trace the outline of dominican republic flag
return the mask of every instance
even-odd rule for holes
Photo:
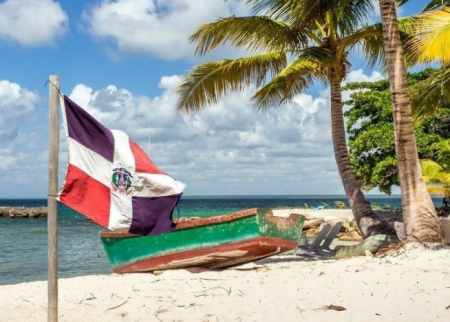
[[[158,169],[142,149],[122,131],[107,129],[84,110],[64,95],[63,114],[69,149],[69,161],[65,181],[59,193],[58,200],[69,207],[90,218],[101,225],[115,231],[124,231],[134,234],[155,235],[171,231],[175,226],[172,221],[172,214],[186,186]]]

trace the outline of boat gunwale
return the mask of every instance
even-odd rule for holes
[[[232,221],[246,217],[256,216],[259,210],[264,210],[271,211],[268,209],[252,208],[228,214],[210,217],[202,218],[198,218],[179,222],[176,227],[173,231],[183,230],[185,229],[194,228],[211,225],[224,223]],[[138,237],[148,237],[145,235],[133,234],[126,232],[120,232],[100,231],[100,238],[115,238]]]

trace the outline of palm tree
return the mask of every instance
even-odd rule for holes
[[[230,17],[200,26],[190,38],[190,42],[197,42],[196,54],[203,55],[228,42],[237,47],[244,48],[255,54],[248,57],[201,64],[192,69],[178,89],[179,98],[178,110],[188,112],[197,112],[209,104],[216,103],[221,96],[233,90],[239,90],[254,84],[258,89],[252,98],[255,107],[261,110],[278,107],[284,104],[318,80],[330,85],[332,133],[334,153],[338,168],[349,203],[362,235],[366,237],[380,233],[394,233],[391,227],[375,215],[360,188],[352,171],[346,143],[341,90],[341,83],[345,77],[350,64],[347,59],[350,51],[358,44],[370,50],[368,55],[373,64],[383,50],[376,39],[381,36],[379,30],[368,28],[358,29],[373,9],[371,0],[245,0],[257,15],[246,17]]]
[[[388,72],[393,110],[396,152],[400,181],[403,218],[406,231],[407,240],[425,242],[445,242],[444,234],[433,203],[427,191],[421,172],[418,158],[417,147],[414,133],[410,99],[407,84],[407,77],[402,46],[400,39],[396,10],[394,0],[379,0],[381,14],[386,62]]]

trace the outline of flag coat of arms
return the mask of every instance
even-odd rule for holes
[[[65,180],[58,196],[59,201],[71,208],[90,218],[101,225],[115,231],[124,231],[134,234],[155,235],[171,231],[175,226],[172,220],[173,211],[180,199],[185,187],[184,184],[174,179],[162,171],[154,164],[143,150],[122,131],[107,129],[84,110],[65,95],[62,108],[69,150],[69,161]]]

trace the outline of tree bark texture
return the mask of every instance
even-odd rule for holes
[[[330,77],[331,102],[332,135],[333,141],[333,145],[335,157],[339,172],[344,188],[346,195],[361,234],[365,238],[378,234],[395,234],[393,228],[386,222],[381,220],[373,211],[370,205],[366,200],[360,188],[352,169],[348,154],[343,113],[341,81],[341,77]]]
[[[408,241],[433,242],[445,242],[444,234],[433,203],[424,183],[420,168],[411,112],[410,99],[407,84],[407,76],[398,26],[395,4],[393,0],[379,0],[382,20],[384,44],[390,87],[393,110],[396,152],[400,182],[403,218]]]

